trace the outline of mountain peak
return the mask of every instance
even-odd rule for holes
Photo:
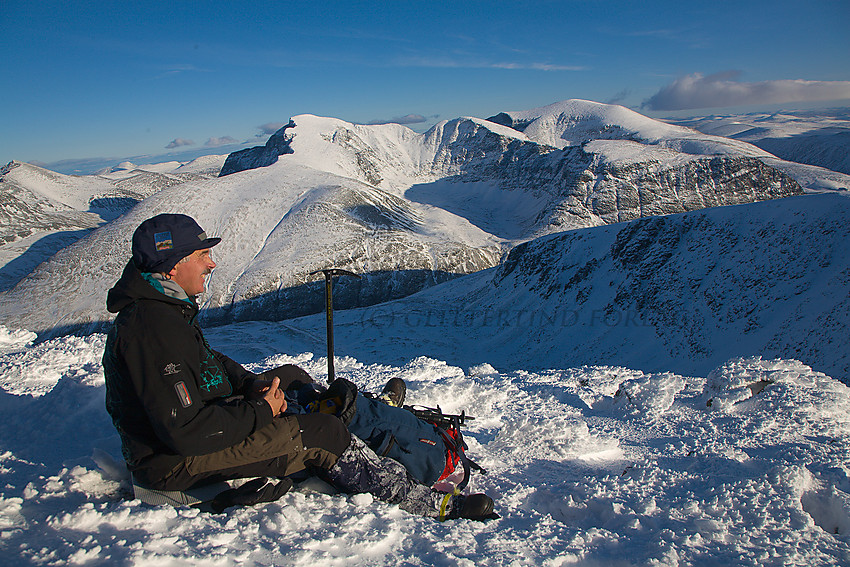
[[[502,112],[487,120],[521,131],[536,142],[559,148],[580,145],[593,140],[616,140],[635,141],[694,155],[741,155],[760,158],[773,156],[751,144],[718,136],[703,134],[689,128],[674,125],[648,117],[626,107],[578,99],[570,99],[531,110]]]

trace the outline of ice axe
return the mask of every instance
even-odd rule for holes
[[[311,276],[321,273],[324,275],[325,281],[326,318],[327,336],[328,362],[328,385],[334,381],[334,349],[333,326],[333,297],[332,292],[334,276],[352,276],[359,279],[362,276],[346,270],[333,268],[320,270],[310,273]]]

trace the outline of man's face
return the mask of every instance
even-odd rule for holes
[[[177,264],[168,274],[174,282],[178,283],[189,296],[196,296],[201,294],[205,289],[205,279],[216,266],[216,264],[212,259],[210,249],[204,249],[193,252],[186,261]]]

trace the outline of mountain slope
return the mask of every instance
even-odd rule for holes
[[[361,306],[398,298],[459,275],[497,265],[504,250],[529,239],[556,232],[713,207],[746,203],[801,194],[804,190],[794,179],[745,152],[710,155],[682,152],[682,144],[664,137],[682,131],[615,106],[568,100],[571,109],[584,109],[584,118],[573,126],[576,141],[589,135],[601,137],[560,148],[535,142],[525,133],[481,119],[463,118],[443,122],[421,135],[399,125],[364,126],[308,115],[294,117],[293,125],[271,137],[289,148],[273,165],[246,170],[215,179],[196,174],[178,174],[172,163],[162,171],[121,170],[91,179],[92,185],[115,191],[158,191],[112,225],[57,255],[0,296],[0,315],[12,325],[54,334],[111,319],[102,306],[104,294],[117,277],[129,252],[128,242],[134,227],[157,212],[185,212],[197,218],[207,230],[225,238],[216,250],[219,267],[212,276],[203,316],[209,323],[258,318],[281,319],[322,310],[320,286],[308,274],[332,266],[367,274],[367,279],[340,283],[340,300]],[[607,124],[611,115],[622,121],[612,129]],[[45,307],[33,304],[34,296],[50,303]],[[706,149],[693,140],[689,150]],[[89,178],[73,178],[83,185]]]
[[[342,267],[369,275],[357,288],[340,287],[340,295],[353,294],[362,306],[399,297],[458,275],[496,265],[502,253],[499,241],[464,221],[440,210],[407,202],[373,187],[286,161],[270,167],[221,178],[189,182],[163,190],[135,206],[131,211],[57,254],[10,290],[0,295],[0,314],[7,324],[53,334],[82,328],[95,329],[113,317],[105,311],[106,292],[117,279],[130,255],[129,239],[139,222],[161,212],[184,212],[195,217],[208,232],[224,239],[213,251],[219,265],[210,278],[203,317],[209,322],[293,317],[322,309],[322,285],[310,273],[321,268]]]
[[[704,374],[730,357],[759,355],[796,358],[847,383],[850,379],[850,358],[844,336],[850,323],[850,261],[845,250],[850,238],[850,198],[845,194],[822,194],[686,213],[551,235],[515,247],[500,267],[468,276],[399,301],[366,310],[340,312],[335,321],[338,351],[368,362],[378,362],[390,344],[418,344],[420,353],[465,367],[487,361],[499,368],[561,368],[593,364],[621,365],[646,371],[670,370],[684,374]],[[289,324],[309,334],[320,333],[319,321],[301,320]],[[360,345],[358,337],[366,327],[381,337]],[[462,337],[477,348],[458,347]]]
[[[90,203],[99,198],[134,198],[130,194],[119,190],[106,181],[76,178],[59,174],[28,164],[12,162],[0,170],[0,243],[12,242],[38,232],[94,228],[103,221],[98,214],[90,211]]]
[[[0,290],[8,289],[22,279],[43,261],[49,258],[58,250],[78,240],[95,228],[121,215],[140,201],[162,189],[193,179],[208,177],[196,171],[171,172],[139,169],[134,165],[108,174],[84,177],[64,175],[25,163],[13,162],[0,169]],[[182,165],[176,162],[169,169]]]
[[[723,136],[747,142],[764,149],[782,159],[826,168],[834,171],[850,174],[850,108],[830,110],[743,114],[733,115],[719,115],[679,120],[674,123],[692,128],[704,133]]]

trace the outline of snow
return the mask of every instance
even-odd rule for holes
[[[0,353],[7,353],[19,351],[31,345],[37,338],[36,333],[24,330],[10,330],[4,325],[0,325]]]
[[[546,127],[553,136],[568,135],[588,144],[561,152],[540,144],[525,133],[478,118],[462,118],[441,122],[422,135],[398,124],[365,126],[306,114],[294,116],[295,127],[287,130],[294,153],[282,155],[274,165],[212,179],[207,177],[221,155],[182,165],[174,161],[158,165],[122,164],[123,169],[97,176],[58,176],[50,187],[78,184],[75,200],[88,204],[103,191],[130,191],[106,213],[87,212],[88,226],[60,224],[37,209],[22,219],[23,206],[10,214],[9,243],[0,247],[0,316],[5,323],[37,331],[102,328],[110,318],[101,297],[121,273],[127,255],[129,236],[143,219],[161,212],[182,212],[194,216],[208,232],[225,238],[216,251],[221,268],[212,276],[207,300],[211,323],[250,318],[260,309],[277,319],[316,311],[321,303],[288,314],[268,305],[284,294],[299,294],[310,284],[309,273],[330,266],[374,274],[403,273],[393,284],[396,298],[444,279],[497,265],[501,254],[522,241],[545,234],[712,205],[751,201],[800,191],[790,179],[781,179],[756,160],[740,157],[758,150],[752,145],[724,138],[724,143],[741,145],[741,152],[727,149],[725,158],[706,159],[715,149],[709,135],[659,122],[622,107],[582,101],[566,101],[527,115],[570,117],[565,123]],[[23,164],[5,175],[36,191],[47,172]],[[841,179],[807,169],[805,179],[819,190],[835,190],[849,185]],[[41,297],[50,309],[26,305],[33,296]],[[71,245],[66,243],[89,233],[88,237]],[[791,173],[804,171],[803,167],[789,166]],[[83,232],[108,220],[107,226]],[[38,221],[46,226],[34,235]],[[53,256],[56,244],[64,248]]]
[[[742,155],[761,158],[773,157],[768,153],[746,142],[723,137],[709,132],[705,134],[692,129],[655,120],[622,106],[577,99],[570,99],[532,110],[506,112],[512,119],[526,125],[522,131],[532,140],[558,148],[581,144],[590,140],[602,139],[617,140],[640,140],[645,143],[692,155]]]
[[[102,334],[60,338],[33,345],[30,333],[2,328],[0,342],[13,347],[0,354],[3,417],[0,430],[0,548],[9,564],[58,565],[99,564],[214,565],[679,565],[846,564],[850,559],[850,388],[792,359],[733,358],[704,377],[645,372],[618,367],[590,366],[529,372],[519,368],[498,371],[487,362],[464,369],[421,355],[402,343],[389,355],[410,357],[404,365],[367,364],[338,352],[336,371],[366,390],[375,391],[393,375],[407,381],[409,401],[474,415],[465,430],[471,454],[489,473],[475,476],[472,487],[495,495],[501,519],[485,523],[462,520],[444,523],[411,515],[368,497],[327,494],[311,485],[300,486],[275,503],[231,509],[219,515],[166,506],[152,507],[130,498],[117,436],[103,407],[104,385],[99,359],[106,338]],[[257,372],[287,362],[299,364],[322,382],[327,376],[322,338],[293,332],[288,324],[252,322],[209,329],[209,341]]]
[[[847,108],[777,113],[758,113],[731,115],[716,115],[678,120],[677,124],[690,127],[708,134],[725,136],[754,144],[789,162],[799,162],[824,167],[846,174],[850,173],[850,158],[846,149],[850,135],[850,113]]]
[[[114,189],[108,181],[94,177],[81,177],[64,175],[26,163],[12,162],[11,166],[4,176],[6,182],[18,184],[30,191],[35,197],[45,200],[54,208],[59,208],[63,206],[80,211],[88,211],[90,199],[95,195],[114,192]]]
[[[309,115],[296,116],[291,153],[269,167],[210,180],[226,156],[150,165],[123,164],[98,176],[67,177],[25,164],[14,164],[4,178],[50,209],[87,211],[96,197],[155,193],[118,218],[96,217],[107,223],[76,244],[52,253],[75,237],[65,225],[0,246],[0,287],[23,283],[1,296],[4,315],[0,331],[0,564],[65,565],[759,565],[850,565],[850,395],[845,334],[850,315],[847,291],[847,174],[776,159],[750,144],[654,121],[624,108],[585,101],[568,101],[510,116],[527,123],[524,133],[473,117],[444,121],[422,135],[397,124],[365,126]],[[336,312],[336,373],[373,392],[395,375],[407,381],[409,402],[472,415],[465,431],[470,455],[490,472],[474,478],[471,489],[493,494],[501,519],[485,523],[422,519],[363,495],[339,495],[321,482],[302,483],[278,502],[211,515],[192,508],[150,507],[132,498],[118,437],[104,408],[103,334],[84,329],[79,336],[56,336],[68,325],[102,320],[104,298],[127,259],[130,235],[140,221],[162,211],[191,213],[209,233],[223,237],[203,305],[227,325],[206,329],[209,342],[256,372],[291,362],[326,380],[324,314],[272,322],[231,320],[267,293],[275,300],[254,310],[261,315],[297,301],[284,293],[290,285],[321,307],[321,285],[304,275],[330,264],[360,272],[387,270],[386,288],[404,285],[394,274],[415,269],[472,272],[399,300]],[[674,169],[715,154],[754,156],[798,179],[809,195],[564,232],[528,241],[549,199],[531,171],[515,170],[523,184],[506,185],[517,162],[580,144],[601,163]],[[715,133],[733,134],[740,125],[726,122]],[[588,170],[589,183],[604,184]],[[604,220],[588,216],[585,227]]]
[[[129,175],[137,173],[141,171],[165,174],[171,173],[178,174],[185,173],[206,174],[217,175],[227,158],[227,154],[223,155],[205,155],[186,162],[172,161],[142,164],[138,165],[127,160],[111,167],[96,172],[99,177],[116,180],[124,179]]]

